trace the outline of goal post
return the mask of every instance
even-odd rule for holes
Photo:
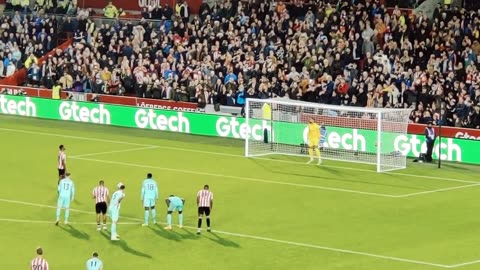
[[[322,137],[318,143],[321,151],[322,159],[326,159],[375,165],[378,172],[384,172],[406,168],[406,157],[396,148],[397,140],[404,138],[407,132],[410,109],[371,108],[328,105],[281,98],[277,99],[247,99],[245,109],[245,122],[249,129],[249,134],[245,140],[245,156],[254,157],[271,155],[308,156],[308,149],[307,122],[312,119],[321,126]]]

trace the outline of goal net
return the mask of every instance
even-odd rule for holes
[[[376,165],[377,171],[382,172],[406,168],[406,156],[396,149],[396,140],[407,134],[408,121],[411,109],[396,109],[370,108],[328,105],[285,99],[247,99],[245,110],[246,118],[246,123],[249,128],[250,134],[245,141],[245,156],[250,157],[273,155],[308,156],[308,131],[307,124],[311,118],[320,126],[322,136],[318,143],[322,159],[327,159]]]

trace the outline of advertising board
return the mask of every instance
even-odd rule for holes
[[[305,136],[306,128],[305,124],[280,122],[271,123],[267,120],[253,120],[247,125],[244,118],[170,110],[165,110],[113,105],[109,104],[36,98],[32,97],[0,95],[0,113],[5,114],[48,119],[88,123],[183,133],[208,136],[244,139],[249,135],[252,140],[263,141],[264,129],[276,134],[275,139],[277,143],[297,145],[305,142]],[[376,153],[376,139],[377,133],[373,130],[344,127],[327,127],[328,135],[325,141],[327,148]],[[479,142],[475,140],[467,140],[455,138],[444,138],[441,142],[437,140],[434,152],[434,159],[440,155],[443,160],[480,164],[480,155],[478,155]],[[409,157],[418,157],[420,153],[427,151],[424,136],[415,134],[383,134],[383,144],[387,144],[391,151],[397,151]]]

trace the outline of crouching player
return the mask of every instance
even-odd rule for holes
[[[168,208],[167,217],[167,225],[164,229],[168,230],[172,230],[172,214],[174,211],[178,211],[179,217],[179,228],[183,228],[183,208],[185,201],[185,200],[179,197],[174,195],[171,195],[165,200]]]

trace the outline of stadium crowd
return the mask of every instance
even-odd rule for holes
[[[389,12],[375,1],[310,1],[306,4],[286,5],[269,1],[251,1],[245,2],[228,0],[212,5],[202,4],[199,16],[190,16],[188,5],[181,2],[175,7],[146,7],[141,22],[114,20],[97,25],[84,14],[85,10],[77,10],[74,18],[67,16],[59,24],[62,32],[73,32],[74,43],[64,52],[59,52],[40,67],[40,77],[29,74],[29,83],[51,87],[57,80],[63,89],[84,92],[116,94],[133,94],[137,96],[195,102],[201,106],[212,104],[243,106],[247,97],[266,98],[281,97],[306,101],[351,106],[412,108],[411,122],[420,123],[434,122],[452,126],[480,128],[480,82],[477,68],[480,51],[480,12],[438,5],[432,19],[421,13],[411,16],[397,7]],[[35,33],[55,28],[36,28],[30,24],[23,24]],[[4,17],[5,25],[15,26],[15,18]],[[49,24],[49,18],[29,20]],[[7,31],[2,40],[9,41],[12,33]]]
[[[38,20],[36,19],[31,20],[18,12],[14,12],[13,16],[6,16],[4,15],[0,17],[0,56],[2,61],[0,61],[0,77],[7,77],[12,75],[15,71],[24,66],[28,68],[37,68],[38,58],[42,56],[47,52],[52,50],[57,44],[57,22],[55,17],[47,17]]]

